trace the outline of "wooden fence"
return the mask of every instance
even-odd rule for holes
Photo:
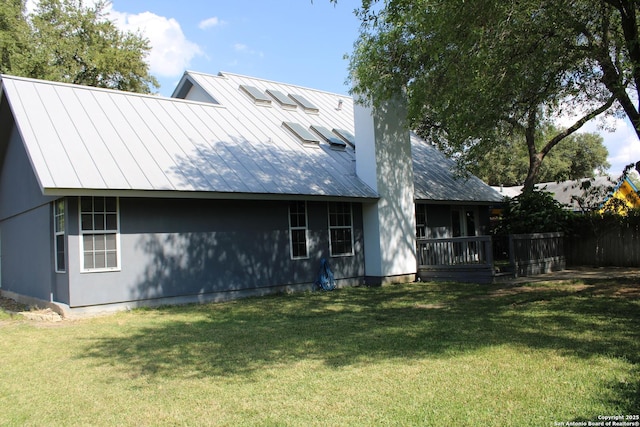
[[[640,232],[631,227],[616,226],[597,234],[593,232],[584,232],[580,235],[568,236],[565,243],[565,249],[568,265],[602,267],[606,266],[625,267],[640,267]]]
[[[533,234],[522,234],[509,236],[510,243],[509,252],[515,276],[528,276],[562,270],[566,267],[566,261],[564,245],[564,233],[535,233]]]

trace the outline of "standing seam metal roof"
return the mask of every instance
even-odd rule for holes
[[[316,149],[312,151],[298,145],[293,136],[280,127],[273,127],[264,122],[249,123],[248,119],[229,106],[211,104],[6,76],[2,76],[3,94],[8,100],[37,178],[44,192],[64,189],[71,193],[88,190],[106,190],[117,191],[140,190],[221,194],[244,194],[320,196],[375,199],[378,195],[349,170],[350,161],[346,159],[336,162],[335,153],[329,149]]]

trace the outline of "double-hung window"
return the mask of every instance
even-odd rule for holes
[[[61,198],[53,202],[54,241],[55,261],[55,271],[61,273],[66,272],[66,255],[65,222],[65,199]]]
[[[353,255],[353,233],[352,208],[351,203],[345,202],[331,202],[328,204],[329,224],[330,252],[330,256],[340,256]]]
[[[306,202],[302,201],[296,201],[289,204],[289,223],[290,239],[291,255],[292,259],[308,258],[307,221]]]
[[[82,238],[82,271],[102,271],[119,269],[119,224],[118,199],[114,197],[88,197],[82,196],[80,200],[80,226]]]

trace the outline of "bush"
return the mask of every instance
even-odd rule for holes
[[[567,227],[569,219],[573,214],[565,210],[559,202],[554,199],[551,193],[544,191],[534,189],[523,193],[511,199],[506,199],[502,216],[495,231],[496,234],[506,235],[507,234],[522,234],[552,232],[565,231]]]

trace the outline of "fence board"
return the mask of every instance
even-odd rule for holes
[[[603,232],[598,236],[594,233],[569,236],[565,239],[567,263],[574,266],[589,266],[640,267],[640,236],[632,227],[614,227]]]

